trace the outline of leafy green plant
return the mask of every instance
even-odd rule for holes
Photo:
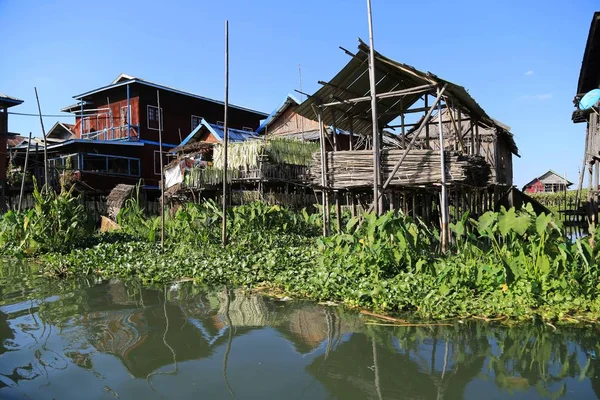
[[[20,213],[10,212],[4,215],[0,221],[0,244],[7,247],[6,251],[15,254],[34,254],[44,252],[65,252],[79,246],[91,232],[86,213],[80,199],[72,195],[72,188],[68,190],[64,188],[59,194],[51,190],[45,190],[39,191],[35,185],[33,194],[35,203],[34,208]]]

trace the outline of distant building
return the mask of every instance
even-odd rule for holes
[[[535,178],[524,186],[523,189],[524,192],[529,194],[538,193],[544,193],[563,192],[569,188],[573,183],[551,170],[550,170],[539,177]]]
[[[8,108],[19,105],[23,103],[23,100],[22,100],[0,93],[0,212],[5,208],[5,198],[7,177],[8,157],[8,147],[7,145],[9,133],[8,128]]]

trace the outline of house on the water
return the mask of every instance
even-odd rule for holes
[[[577,108],[572,115],[572,122],[577,123],[585,123],[586,128],[585,145],[583,158],[582,173],[578,190],[586,179],[584,175],[587,175],[587,185],[589,189],[587,197],[587,213],[589,222],[596,223],[598,219],[598,212],[600,201],[598,188],[600,184],[600,117],[598,113],[598,103],[591,109],[583,110],[579,109],[579,102],[584,95],[592,90],[600,88],[600,12],[595,12],[592,19],[581,66],[574,103]]]
[[[9,133],[8,128],[8,112],[9,108],[22,104],[24,101],[4,94],[0,93],[0,212],[5,208],[5,199],[7,179],[8,155],[7,145]]]
[[[222,124],[224,109],[223,102],[176,89],[132,76],[121,74],[108,85],[74,96],[76,103],[61,110],[75,115],[75,125],[56,124],[48,133],[60,141],[47,145],[52,165],[58,171],[69,169],[76,171],[79,180],[84,182],[87,188],[102,192],[108,191],[120,183],[135,184],[142,178],[146,189],[158,188],[160,178],[159,115],[156,92],[160,92],[160,112],[163,146],[163,157],[166,165],[166,153],[178,145],[204,121],[214,124]],[[268,114],[254,110],[229,104],[229,127],[254,131]]]
[[[541,193],[546,193],[563,192],[569,188],[573,183],[551,170],[550,170],[542,175],[532,180],[523,187],[523,192],[530,194]]]

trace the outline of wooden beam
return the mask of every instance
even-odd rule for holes
[[[398,90],[393,91],[385,93],[377,94],[375,96],[376,99],[382,99],[402,96],[412,94],[416,94],[421,93],[425,91],[430,90],[436,86],[430,85],[422,85],[416,87]],[[321,105],[321,107],[326,107],[344,104],[348,104],[352,105],[356,103],[369,101],[371,98],[371,96],[365,96],[361,97],[355,98],[345,100],[327,103]]]

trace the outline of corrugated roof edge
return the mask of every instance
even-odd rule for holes
[[[24,101],[15,97],[6,95],[7,94],[1,93],[0,94],[0,101],[8,102],[9,103],[13,103],[14,105],[18,105],[23,103]]]
[[[294,102],[298,105],[301,103],[292,95],[288,94],[283,102],[274,110],[268,115],[266,119],[261,122],[260,126],[256,129],[256,133],[259,133],[266,127],[281,113],[285,111],[286,108]]]
[[[224,102],[195,94],[163,85],[158,84],[138,78],[131,79],[133,80],[122,81],[95,89],[84,93],[73,96],[74,99],[79,100],[86,96],[88,96],[106,90],[135,83],[152,87],[195,98],[206,101],[212,102],[217,104],[224,105]],[[268,116],[268,114],[260,111],[232,104],[227,105],[230,107],[264,116]]]

